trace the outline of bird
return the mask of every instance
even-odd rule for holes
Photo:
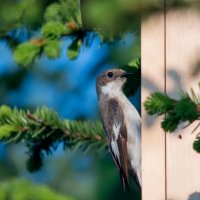
[[[141,118],[138,112],[131,102],[128,99],[123,92],[124,86],[131,74],[121,69],[111,69],[105,71],[97,77],[96,82],[96,89],[98,100],[98,104],[100,116],[103,126],[104,131],[107,139],[108,146],[114,162],[119,172],[121,180],[124,190],[129,189],[129,178],[131,174],[133,177],[141,192]]]

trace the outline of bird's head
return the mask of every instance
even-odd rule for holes
[[[104,72],[99,76],[98,77],[96,81],[96,86],[98,95],[100,94],[98,93],[108,94],[113,92],[117,92],[122,91],[124,85],[127,80],[128,76],[132,74],[120,69],[109,69],[111,70],[107,70]]]

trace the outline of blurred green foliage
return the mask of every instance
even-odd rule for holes
[[[55,192],[46,186],[44,185],[35,185],[29,181],[24,179],[11,179],[11,180],[0,182],[0,199],[3,200],[73,200],[73,198],[59,194]]]
[[[0,37],[5,37],[9,31],[11,31],[14,29],[19,28],[25,26],[27,26],[32,29],[35,29],[42,25],[43,13],[46,8],[47,4],[51,2],[50,1],[30,0],[20,0],[22,1],[7,0],[5,1],[1,0],[0,3],[0,22],[1,26],[0,31]]]
[[[27,66],[33,63],[39,54],[40,52],[40,47],[35,44],[31,42],[25,42],[27,43],[23,43],[16,47],[15,52],[14,50],[14,55],[16,62],[20,65]]]
[[[27,157],[24,153],[23,144],[17,145],[9,145],[9,154],[8,160],[13,160],[8,164],[0,163],[1,170],[0,173],[0,178],[1,182],[7,182],[11,178],[24,177],[32,180],[36,185],[36,183],[42,186],[41,183],[46,184],[55,191],[60,194],[72,197],[78,200],[132,200],[133,198],[137,200],[141,199],[140,194],[133,180],[130,180],[130,191],[124,192],[123,188],[121,184],[120,179],[118,172],[114,166],[111,156],[103,154],[85,154],[79,151],[59,151],[63,149],[61,148],[55,153],[53,157],[47,157],[45,160],[45,165],[43,169],[36,173],[32,174],[27,173],[24,168]],[[7,172],[8,176],[4,176]],[[15,172],[11,171],[15,170]]]
[[[17,2],[13,0],[7,0],[5,3],[1,4],[0,9],[0,37],[8,40],[10,45],[14,48],[14,57],[17,63],[22,66],[28,66],[34,62],[38,56],[40,56],[43,52],[50,58],[56,58],[60,55],[59,40],[61,37],[69,35],[70,37],[72,33],[82,30],[81,23],[80,6],[78,0],[64,0],[54,1],[48,0],[44,1],[32,0],[23,0]],[[25,42],[21,43],[20,39],[17,37],[12,37],[10,34],[11,31],[18,29],[24,28],[25,27],[29,34],[30,41]],[[39,37],[34,36],[36,31],[41,31],[41,36]],[[80,38],[80,34],[75,37]],[[54,40],[53,42],[50,40]]]
[[[54,22],[52,21],[66,23],[70,22],[75,24],[78,27],[76,28],[81,27],[82,22],[81,20],[80,5],[80,1],[78,0],[59,0],[55,1],[47,7],[45,12],[44,14],[44,18],[46,22]],[[68,28],[70,28],[69,26]]]
[[[102,41],[103,42],[112,42],[123,37],[127,32],[132,33],[139,33],[141,17],[147,13],[149,13],[162,10],[164,5],[162,1],[154,0],[147,0],[143,1],[133,0],[119,1],[111,0],[101,0],[103,1],[93,0],[80,1],[78,0],[48,0],[44,1],[34,0],[20,0],[22,1],[7,0],[5,4],[1,4],[0,9],[0,37],[5,38],[11,41],[10,44],[18,46],[14,51],[14,57],[17,63],[23,66],[28,66],[34,62],[38,56],[44,54],[51,59],[59,57],[60,53],[59,42],[62,37],[69,37],[73,39],[73,43],[68,48],[67,54],[70,59],[75,59],[79,54],[80,47],[87,43],[93,38],[92,33],[98,34]],[[29,33],[29,41],[21,44],[18,38],[12,38],[9,33],[13,30],[19,29],[25,27]],[[190,5],[189,1],[183,0],[172,0],[167,2],[167,6],[178,6]],[[39,31],[42,34],[34,34]],[[54,40],[53,44],[50,40]]]
[[[45,38],[53,39],[57,39],[61,37],[62,35],[67,34],[70,32],[69,28],[68,30],[66,26],[59,22],[49,22],[43,26],[41,30],[42,32],[42,36]]]
[[[52,40],[50,41],[49,41],[45,44],[44,49],[45,54],[49,57],[48,58],[54,59],[55,58],[59,57],[60,55],[60,42],[57,40]]]
[[[132,74],[129,78],[125,84],[124,89],[124,93],[128,96],[132,96],[137,92],[141,85],[141,63],[140,59],[138,59],[131,61],[131,62],[121,68],[124,69],[126,71],[131,73]]]
[[[68,48],[67,52],[67,56],[72,60],[76,58],[77,58],[77,57],[79,53],[82,42],[81,39],[78,39],[74,40]]]

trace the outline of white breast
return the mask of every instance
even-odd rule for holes
[[[131,103],[125,96],[120,96],[120,100],[119,100],[124,106],[124,114],[127,131],[127,142],[128,158],[131,164],[132,169],[136,172],[140,183],[141,183],[141,118],[139,114],[136,109]]]

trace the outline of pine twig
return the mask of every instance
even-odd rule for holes
[[[200,123],[198,123],[198,124],[194,129],[192,132],[193,133],[197,130],[200,125]]]
[[[151,94],[151,96],[147,98],[147,99],[144,104],[145,108],[150,115],[163,115],[165,116],[161,124],[163,129],[167,132],[171,132],[175,131],[179,124],[187,122],[189,123],[183,128],[185,128],[189,126],[194,122],[198,120],[200,120],[200,95],[195,93],[192,88],[191,90],[191,94],[182,91],[180,94],[180,99],[178,100],[169,97],[168,95],[160,93],[159,92]],[[200,152],[200,137],[197,135],[193,145],[194,150],[196,150],[199,154]],[[192,132],[192,133],[197,130],[200,126],[200,122]],[[200,90],[200,82],[199,84],[199,92]]]
[[[56,112],[45,107],[39,108],[34,112],[32,114],[28,109],[27,111],[21,110],[15,108],[13,110],[6,106],[0,106],[0,141],[3,141],[7,143],[15,143],[24,142],[28,149],[29,158],[27,162],[27,166],[30,171],[35,171],[39,169],[43,164],[43,159],[44,153],[48,155],[52,153],[57,147],[60,143],[64,143],[64,148],[76,148],[85,151],[93,150],[93,152],[97,152],[100,150],[106,150],[106,142],[104,137],[103,130],[102,126],[100,122],[81,121],[77,121],[65,120],[59,118]]]

